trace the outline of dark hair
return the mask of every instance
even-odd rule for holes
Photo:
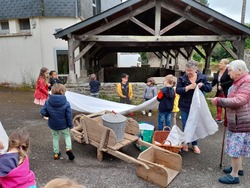
[[[123,73],[122,75],[121,73],[121,78],[124,78],[130,76],[125,73]]]
[[[51,70],[49,73],[49,74],[51,77],[54,72],[56,73],[56,71],[55,70]]]

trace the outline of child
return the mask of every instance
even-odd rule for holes
[[[93,97],[99,98],[99,96],[100,82],[96,79],[96,75],[95,74],[91,74],[90,76],[90,80],[89,84],[90,88],[90,95]]]
[[[49,83],[50,83],[49,90],[51,90],[52,86],[57,83],[61,83],[61,81],[59,80],[57,76],[57,72],[55,70],[51,70],[53,71],[50,71],[49,76],[50,74],[50,78]]]
[[[66,99],[65,95],[66,89],[64,85],[60,84],[55,84],[52,88],[52,94],[49,98],[45,103],[40,112],[43,116],[49,117],[48,124],[51,129],[52,132],[53,142],[54,158],[55,160],[60,159],[59,141],[60,137],[60,133],[64,135],[64,137],[66,145],[66,153],[68,156],[69,160],[73,160],[75,157],[72,152],[72,146],[70,134],[68,128],[73,128],[72,117],[72,111],[69,103]]]
[[[157,98],[158,101],[160,102],[158,108],[158,130],[163,130],[163,124],[165,118],[165,120],[166,126],[171,127],[171,113],[173,108],[174,102],[174,89],[173,89],[175,78],[174,76],[170,74],[165,77],[164,85],[165,87],[159,91]]]
[[[50,84],[48,83],[49,73],[48,69],[44,67],[42,68],[41,68],[38,79],[37,80],[36,91],[35,89],[34,98],[35,98],[34,103],[40,105],[44,105],[45,101],[47,100],[49,95],[48,90],[48,88]]]
[[[176,93],[176,89],[177,79],[175,76],[174,86],[175,96],[174,100],[174,104],[172,112],[172,125],[176,125],[176,120],[177,114],[180,110],[178,107],[179,100],[180,96],[177,94]]]
[[[77,183],[67,178],[56,178],[52,180],[47,183],[44,188],[86,188],[85,186],[81,185],[80,185]]]
[[[157,90],[155,84],[155,82],[154,78],[151,77],[147,79],[147,85],[144,91],[144,93],[143,97],[145,100],[145,101],[149,100],[153,98],[157,95]],[[148,113],[148,116],[152,116],[152,110],[150,109]],[[146,113],[145,111],[146,110],[142,111],[143,115],[147,114]]]
[[[36,179],[34,174],[29,168],[29,162],[27,154],[27,152],[29,148],[29,135],[27,131],[23,130],[16,130],[16,131],[12,133],[9,137],[9,145],[8,149],[6,153],[2,155],[0,155],[0,187],[7,188],[12,188],[16,187],[21,188],[36,188],[36,183],[35,179]]]
[[[132,100],[133,93],[132,88],[132,83],[131,85],[128,81],[129,76],[127,74],[123,73],[121,76],[121,80],[122,80],[117,86],[117,90],[118,94],[120,97],[120,102],[123,103],[130,104],[132,103],[131,99]]]

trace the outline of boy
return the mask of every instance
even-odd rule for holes
[[[51,90],[52,86],[57,83],[60,84],[58,83],[62,83],[61,82],[58,78],[57,72],[55,70],[51,70],[53,71],[50,71],[49,76],[50,74],[50,78],[49,83],[50,83],[49,90]]]
[[[174,76],[170,74],[165,77],[164,85],[165,87],[159,91],[157,98],[158,101],[160,102],[158,108],[158,130],[163,130],[163,126],[164,120],[165,119],[166,126],[171,127],[171,113],[173,108],[174,102],[175,93],[173,87],[175,82],[175,78]]]
[[[122,79],[121,83],[117,84],[117,90],[118,94],[120,97],[120,102],[123,103],[129,104],[133,103],[131,101],[133,95],[132,90],[132,83],[131,85],[128,81],[128,77],[130,77],[126,74],[124,72],[121,76],[121,81]]]

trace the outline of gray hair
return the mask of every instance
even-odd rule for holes
[[[246,63],[242,60],[236,60],[232,61],[229,65],[228,63],[228,68],[229,66],[232,70],[233,71],[241,70],[243,72],[249,72],[248,67],[247,69]]]
[[[189,62],[188,60],[185,66],[187,68],[197,69],[198,65],[198,62],[193,60],[189,60]]]

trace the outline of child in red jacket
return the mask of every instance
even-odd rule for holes
[[[45,101],[47,100],[49,95],[48,91],[48,87],[51,85],[48,82],[49,76],[49,72],[47,68],[46,67],[42,67],[44,68],[41,68],[39,76],[37,80],[36,91],[35,89],[34,98],[35,98],[34,103],[40,105],[44,105]]]

